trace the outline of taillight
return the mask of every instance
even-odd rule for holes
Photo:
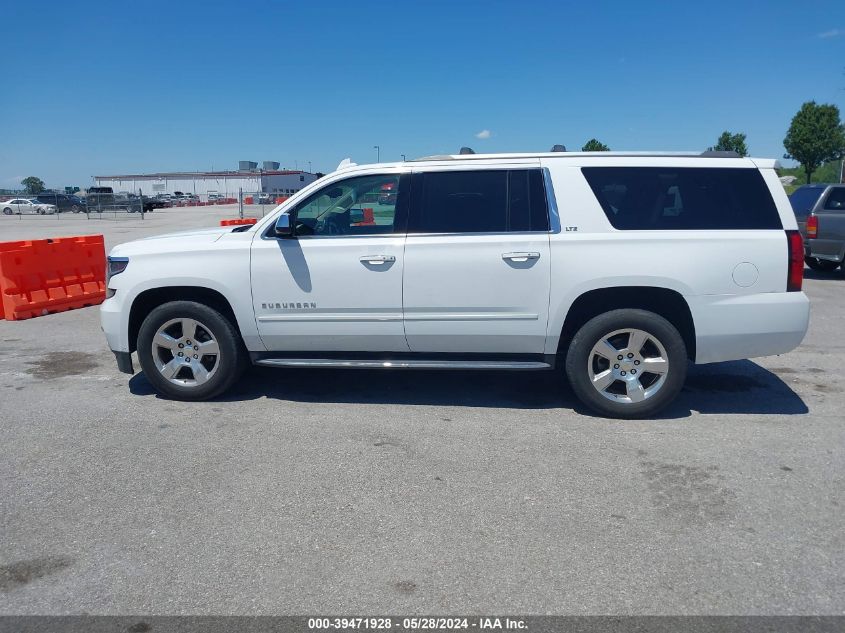
[[[806,225],[806,230],[807,238],[811,239],[815,239],[817,237],[818,229],[818,216],[811,215],[807,218]]]
[[[804,256],[803,239],[799,231],[795,230],[786,230],[789,257],[787,284],[787,291],[801,291],[803,278],[804,262]]]

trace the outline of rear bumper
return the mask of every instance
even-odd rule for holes
[[[805,243],[805,255],[828,261],[833,261],[842,262],[845,255],[845,241],[841,240],[823,239],[808,239]]]
[[[809,300],[803,292],[784,292],[747,295],[719,295],[688,297],[696,328],[696,363],[700,364],[782,354],[790,351],[798,346],[805,336],[809,321]]]

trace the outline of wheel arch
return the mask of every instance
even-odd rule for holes
[[[137,340],[141,325],[148,314],[154,309],[159,306],[172,301],[193,301],[209,306],[224,315],[232,324],[241,336],[243,336],[235,313],[229,300],[219,291],[204,286],[166,286],[146,290],[138,294],[133,300],[129,315],[128,328],[128,341],[130,353],[137,350]]]
[[[641,309],[656,313],[665,318],[677,328],[683,339],[690,359],[694,361],[696,354],[695,326],[690,308],[686,300],[680,292],[663,287],[643,286],[621,286],[589,290],[578,296],[573,302],[567,312],[561,331],[557,350],[559,354],[565,352],[576,332],[588,321],[599,314],[618,309]]]

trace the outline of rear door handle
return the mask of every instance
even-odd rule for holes
[[[540,258],[540,252],[512,252],[510,253],[502,253],[502,259],[517,262],[524,262],[530,260],[535,260]]]
[[[389,255],[367,255],[359,257],[359,262],[365,263],[381,265],[382,264],[395,262],[396,259],[395,256]]]

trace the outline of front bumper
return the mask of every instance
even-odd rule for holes
[[[132,375],[135,373],[133,365],[132,356],[130,352],[113,351],[115,356],[118,368],[120,372]]]
[[[124,318],[124,314],[120,293],[105,300],[100,306],[100,317],[102,329],[106,337],[109,348],[116,352],[130,352],[128,337],[128,324]]]

